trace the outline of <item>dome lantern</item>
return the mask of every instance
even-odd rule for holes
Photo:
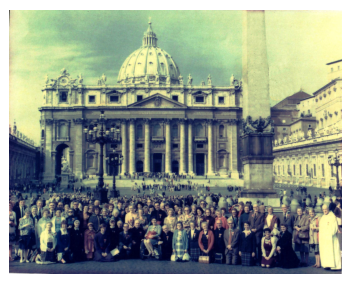
[[[157,38],[155,33],[153,32],[151,24],[151,18],[149,18],[149,22],[148,23],[149,25],[147,30],[144,34],[143,41],[143,46],[150,46],[157,47]]]

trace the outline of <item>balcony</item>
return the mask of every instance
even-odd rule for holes
[[[165,142],[165,138],[164,137],[152,136],[152,142],[156,142],[161,143]]]
[[[203,137],[195,136],[194,141],[195,142],[206,143],[207,141],[207,137]]]

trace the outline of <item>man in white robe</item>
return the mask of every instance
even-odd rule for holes
[[[338,229],[338,223],[336,217],[332,211],[330,211],[328,205],[323,205],[322,208],[324,215],[321,217],[319,225],[319,244],[321,264],[323,268],[330,268],[333,270],[341,270],[341,256],[339,242],[337,235]]]

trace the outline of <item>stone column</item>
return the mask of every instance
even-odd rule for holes
[[[213,164],[213,131],[212,126],[213,128],[213,122],[212,120],[208,120],[208,168],[207,175],[214,175]]]
[[[83,159],[84,161],[83,154],[83,149],[85,149],[85,135],[83,132],[83,124],[84,120],[83,118],[73,119],[74,125],[74,142],[75,148],[74,146],[75,151],[74,158],[73,167],[73,171],[78,178],[82,178],[82,177],[85,172],[83,164]]]
[[[145,123],[145,131],[144,136],[145,142],[144,147],[145,145],[144,152],[144,172],[148,172],[147,173],[151,172],[150,169],[150,120],[148,119],[144,119]]]
[[[121,172],[122,175],[127,172],[127,157],[128,159],[127,152],[127,142],[126,125],[126,120],[122,120],[121,123],[121,130],[122,148],[122,152],[123,160]]]
[[[180,122],[180,159],[179,170],[179,174],[185,174],[186,172],[186,156],[185,154],[186,150],[186,146],[185,127],[185,121],[181,119]]]
[[[237,127],[239,121],[238,119],[234,119],[230,121],[231,133],[230,139],[229,139],[231,144],[230,149],[230,164],[229,169],[231,172],[231,178],[235,179],[239,179],[238,166],[238,146]]]
[[[166,120],[165,122],[166,128],[165,138],[166,140],[166,145],[165,162],[165,173],[171,173],[171,137],[170,124],[170,120]]]
[[[129,133],[130,137],[129,144],[129,151],[130,155],[129,166],[129,173],[132,174],[135,172],[136,172],[135,163],[135,119],[130,119],[129,124]]]
[[[52,143],[53,135],[52,137],[53,131],[52,132],[53,123],[53,119],[46,119],[45,124],[46,124],[45,131],[45,164],[44,181],[51,181],[54,177],[54,173],[52,170],[52,159],[51,155],[52,147]]]
[[[192,141],[193,143],[193,136],[192,131],[193,127],[192,122],[194,121],[190,120],[188,122],[188,174],[192,175],[194,174],[193,169],[193,146]]]

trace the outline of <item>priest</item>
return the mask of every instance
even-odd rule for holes
[[[322,208],[324,214],[321,218],[319,225],[319,244],[321,264],[323,268],[329,268],[333,270],[341,270],[341,259],[339,241],[337,236],[338,230],[338,225],[336,217],[332,211],[330,211],[328,205],[323,205]]]

